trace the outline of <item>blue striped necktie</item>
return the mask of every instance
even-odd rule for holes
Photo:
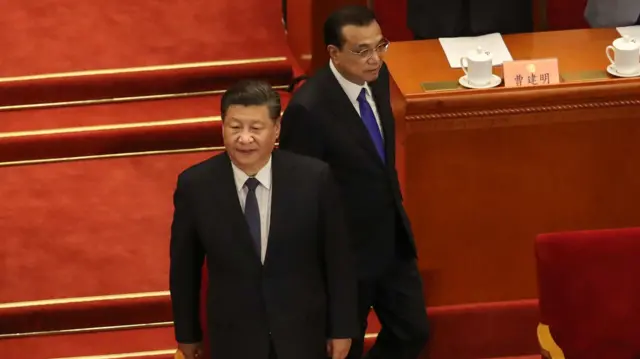
[[[359,104],[361,118],[365,125],[367,129],[375,147],[383,163],[385,163],[385,159],[384,142],[373,110],[366,98],[367,93],[366,88],[362,88],[362,89],[357,99]]]

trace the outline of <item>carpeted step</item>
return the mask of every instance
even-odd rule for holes
[[[107,155],[137,152],[176,150],[216,147],[222,146],[220,114],[220,95],[183,97],[148,101],[138,101],[52,108],[0,112],[0,145],[3,149],[0,153],[0,165],[9,165],[26,161],[39,161],[60,158]],[[281,92],[283,107],[288,103],[289,92]]]
[[[200,152],[128,157],[7,167],[0,167],[3,184],[0,188],[0,214],[0,226],[2,230],[3,284],[0,290],[0,334],[7,334],[170,321],[169,300],[165,292],[160,300],[152,296],[120,296],[116,299],[103,297],[116,293],[167,291],[169,234],[173,208],[172,196],[177,176],[182,170],[213,155],[209,150]],[[88,296],[102,297],[70,301],[64,298]]]
[[[433,307],[428,308],[432,331],[429,350],[431,355],[435,358],[492,358],[525,356],[539,353],[539,345],[537,339],[537,327],[539,320],[539,312],[537,299],[498,302],[478,303]]]
[[[51,334],[47,335],[0,339],[0,352],[3,358],[56,359],[99,356],[103,359],[110,358],[134,358],[167,359],[172,358],[176,348],[172,325],[164,327],[114,330],[79,333]]]
[[[281,3],[277,0],[221,0],[213,2],[202,0],[162,2],[151,0],[128,1],[120,0],[87,3],[83,0],[50,1],[25,0],[3,4],[3,24],[13,32],[0,34],[0,48],[12,50],[4,52],[0,64],[0,107],[6,106],[65,101],[92,100],[107,98],[218,90],[226,88],[229,82],[240,78],[257,77],[272,81],[272,85],[287,85],[292,77],[292,66],[287,58],[289,52],[282,22]],[[41,11],[44,5],[50,11]],[[43,35],[53,33],[57,36]]]
[[[537,358],[538,346],[535,331],[538,320],[537,300],[519,301],[436,307],[428,309],[432,330],[432,335],[428,350],[432,358],[493,358],[514,359]],[[107,301],[101,306],[95,305],[87,311],[74,311],[71,305],[67,308],[67,320],[61,325],[69,325],[69,319],[75,317],[76,321],[73,325],[83,328],[90,324],[91,326],[112,325],[117,322],[109,318],[108,312],[113,317],[118,317],[122,323],[132,324],[136,321],[147,320],[160,321],[171,317],[168,292],[166,295],[156,295],[146,301],[120,300]],[[374,313],[370,314],[368,330],[368,345],[372,344],[380,328],[380,324]],[[56,328],[60,329],[60,323],[54,324],[57,320],[65,317],[50,315],[47,329]],[[101,311],[103,315],[91,314],[91,310]],[[41,315],[41,324],[46,322]],[[47,314],[53,314],[52,310]]]
[[[116,359],[120,358],[139,359],[145,358],[150,359],[172,359],[176,350],[176,344],[174,338],[173,326],[163,326],[165,327],[132,329],[103,330],[92,332],[69,334],[55,334],[5,339],[0,339],[0,351],[5,358],[54,359]],[[369,335],[365,340],[365,350],[369,349],[375,340],[375,335]]]
[[[260,58],[232,61],[224,61],[135,68],[88,71],[17,77],[0,78],[0,110],[6,110],[50,106],[61,104],[114,99],[125,99],[133,97],[151,97],[199,93],[208,94],[222,91],[241,79],[260,79],[280,88],[285,88],[291,83],[293,76],[291,64],[287,57],[281,56],[270,58]]]
[[[541,357],[537,353],[539,349],[535,334],[535,327],[537,323],[537,300],[496,303],[481,303],[473,305],[437,307],[428,309],[433,332],[428,351],[431,358],[454,358],[517,359],[532,359]],[[143,301],[112,301],[110,309],[107,304],[100,309],[114,317],[119,317],[122,323],[130,323],[134,317],[141,319],[141,312],[148,312],[147,319],[163,319],[159,316],[170,316],[169,296],[158,295],[153,297],[156,306],[151,306]],[[376,315],[372,313],[370,317],[367,338],[367,348],[372,345],[380,328]],[[84,318],[86,326],[91,318],[98,319],[95,314],[68,311],[67,318],[76,317],[78,326]],[[115,310],[115,306],[129,306],[128,310]],[[102,315],[103,323],[113,324],[114,320],[104,321],[107,315]],[[101,322],[94,320],[93,325]],[[53,323],[56,317],[51,317]],[[56,319],[63,319],[63,315]],[[95,305],[94,310],[99,308]]]
[[[0,145],[3,149],[0,153],[0,163],[5,162],[25,161],[149,151],[205,147],[221,145],[219,114],[220,95],[209,96],[82,106],[70,106],[51,109],[24,110],[0,113]]]
[[[36,335],[40,333],[93,328],[145,325],[151,324],[172,324],[172,318],[171,305],[168,291],[153,292],[68,298],[4,303],[0,303],[0,337],[8,335],[21,334]],[[55,278],[51,278],[52,283],[59,282]]]
[[[5,358],[23,357],[27,352],[29,359],[77,359],[91,357],[105,359],[114,358],[139,358],[168,359],[173,358],[176,346],[174,339],[172,326],[123,330],[113,330],[71,334],[55,334],[7,339],[0,339],[0,350]],[[495,357],[486,359],[540,359],[541,355],[526,355],[522,356]],[[376,338],[375,334],[366,336],[365,350],[369,350]],[[454,357],[463,358],[456,356],[441,356],[432,354],[428,358],[443,359]],[[463,346],[468,338],[457,337],[458,344]],[[465,356],[464,358],[472,359],[477,357],[471,356]]]
[[[177,177],[182,170],[215,154],[209,150],[200,152],[126,157],[6,167],[0,167],[0,176],[3,180],[0,190],[0,226],[2,230],[3,284],[0,290],[0,304],[75,297],[100,296],[122,293],[154,292],[167,290],[170,227],[173,210],[172,197]],[[95,315],[107,317],[111,314],[105,311]],[[35,305],[32,309],[39,310],[47,306]],[[142,301],[145,308],[150,303]]]

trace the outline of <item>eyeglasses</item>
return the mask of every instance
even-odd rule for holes
[[[385,39],[385,40],[374,48],[370,48],[359,51],[354,51],[349,49],[349,52],[364,59],[369,59],[373,56],[374,52],[374,50],[377,54],[381,54],[386,53],[390,45],[389,41]]]

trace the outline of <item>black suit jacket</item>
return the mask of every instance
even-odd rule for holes
[[[346,215],[357,259],[359,276],[363,278],[379,275],[398,253],[414,258],[416,254],[414,242],[408,218],[404,210],[395,163],[395,126],[390,102],[389,83],[389,73],[386,65],[382,67],[378,80],[369,84],[379,113],[384,135],[386,162],[381,161],[368,132],[360,117],[327,64],[296,91],[283,115],[279,148],[319,158],[329,164],[340,188]]]
[[[326,358],[326,337],[347,338],[358,336],[356,285],[342,213],[327,165],[318,160],[276,150],[272,156],[272,191],[270,232],[264,266],[253,246],[249,231],[240,206],[230,160],[226,153],[215,156],[186,170],[179,176],[174,198],[175,211],[171,231],[170,286],[177,342],[186,343],[201,341],[199,309],[201,269],[206,256],[209,277],[207,303],[207,320],[212,358],[239,359],[267,359],[271,339],[279,359]]]
[[[533,31],[533,10],[532,0],[407,0],[407,18],[408,26],[418,38],[430,38],[468,36],[477,36],[495,32],[505,34],[527,32]]]

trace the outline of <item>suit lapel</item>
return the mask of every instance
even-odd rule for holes
[[[272,155],[272,172],[271,195],[270,222],[268,238],[267,249],[265,257],[264,266],[267,266],[269,259],[273,254],[274,248],[277,248],[278,242],[283,236],[287,229],[287,205],[290,201],[290,197],[288,197],[287,191],[293,191],[296,187],[292,172],[293,168],[283,160],[276,149]]]
[[[364,148],[374,159],[379,165],[384,166],[379,156],[369,133],[361,118],[353,106],[348,97],[333,74],[328,65],[323,69],[324,75],[327,79],[326,83],[327,85],[326,92],[330,97],[331,101],[329,107],[332,112],[342,121],[343,120],[345,126],[352,134],[360,146]]]
[[[243,251],[253,258],[260,264],[260,254],[256,252],[249,229],[243,214],[238,195],[230,159],[225,152],[223,161],[220,161],[220,165],[215,168],[215,175],[218,179],[215,183],[214,191],[219,202],[219,208],[229,209],[225,213],[230,231],[231,242],[236,242],[229,245],[237,245],[241,247]]]

